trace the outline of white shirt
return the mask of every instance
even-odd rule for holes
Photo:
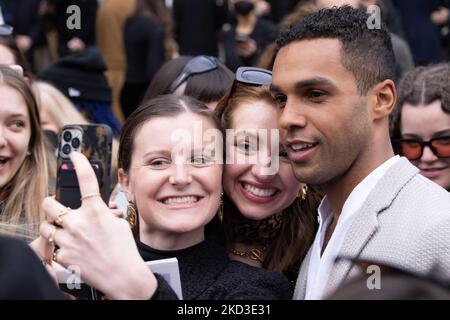
[[[312,248],[307,280],[305,299],[323,299],[327,293],[325,290],[329,275],[342,246],[345,236],[355,217],[355,215],[361,207],[369,194],[374,188],[383,175],[401,158],[397,155],[386,161],[374,170],[355,187],[346,200],[344,204],[336,226],[330,239],[321,257],[321,253],[327,229],[332,220],[333,214],[329,202],[325,195],[318,209],[318,215],[319,227]]]

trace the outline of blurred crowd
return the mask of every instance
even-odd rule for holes
[[[448,229],[450,169],[450,0],[24,0],[0,0],[0,234],[27,241],[35,253],[22,244],[0,238],[0,254],[10,258],[11,264],[0,262],[0,267],[16,276],[0,278],[0,298],[63,298],[52,282],[59,267],[75,264],[82,266],[88,283],[112,299],[174,299],[178,298],[162,276],[149,272],[143,261],[177,257],[185,299],[245,299],[448,298],[450,265]],[[78,174],[82,205],[79,209],[66,207],[54,199],[58,161],[59,133],[66,124],[107,124],[112,133],[111,195],[107,204],[100,198],[97,181],[86,159],[77,154],[71,158]],[[192,132],[195,122],[224,134],[230,128],[234,135],[225,137],[224,149],[236,158],[249,159],[256,151],[266,152],[279,163],[278,171],[267,176],[260,172],[268,163],[217,163],[205,155],[186,160],[189,165],[180,165],[168,155],[174,146],[168,138],[177,128]],[[385,295],[366,293],[363,281],[343,286],[338,282],[362,265],[373,263],[384,266],[390,276]],[[248,134],[254,128],[285,132],[276,148],[265,146],[261,136]],[[359,237],[368,227],[362,217],[380,202],[380,223],[363,239]],[[318,132],[286,146],[284,138],[308,125],[307,117]],[[23,263],[36,264],[35,276],[19,282]],[[310,79],[295,82],[295,76],[314,72]],[[98,269],[118,272],[116,282]],[[330,149],[308,162],[322,145]],[[386,188],[390,200],[372,190]],[[332,44],[319,42],[325,39],[339,41],[339,50]],[[364,248],[351,247],[358,240],[366,240]],[[175,209],[185,213],[175,218],[168,213]],[[376,25],[380,25],[380,34],[366,31]],[[363,253],[358,261],[345,253]],[[306,107],[301,110],[293,108],[292,100]],[[406,282],[405,292],[394,290]],[[417,257],[415,253],[427,251],[430,255]],[[344,109],[329,108],[330,101]],[[405,253],[405,266],[397,252]],[[368,106],[369,112],[361,112],[360,105]],[[367,25],[361,27],[363,18],[368,16]],[[35,254],[45,263],[47,274]],[[319,17],[330,19],[331,26]]]

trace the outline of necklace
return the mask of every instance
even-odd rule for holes
[[[259,262],[262,263],[263,261],[263,254],[265,250],[265,247],[261,248],[263,249],[251,248],[250,250],[246,251],[241,251],[234,249],[229,249],[229,252],[235,255],[242,257],[246,257]]]

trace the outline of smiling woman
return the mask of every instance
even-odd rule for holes
[[[31,90],[24,78],[15,71],[5,66],[0,66],[0,197],[1,203],[0,232],[31,240],[37,236],[39,223],[43,220],[44,215],[40,204],[47,194],[48,188],[47,183],[48,179],[47,158],[41,130],[36,102]]]
[[[178,259],[183,299],[199,300],[232,299],[290,299],[291,291],[287,279],[281,274],[252,267],[246,264],[229,260],[226,251],[216,239],[205,236],[205,226],[217,214],[222,190],[222,160],[211,156],[215,150],[221,154],[222,142],[216,140],[213,148],[206,132],[212,130],[220,130],[218,118],[203,103],[185,96],[167,95],[147,101],[132,113],[122,129],[119,153],[119,179],[129,203],[129,216],[133,216],[134,236],[125,221],[109,214],[107,206],[97,197],[98,185],[88,161],[79,154],[74,153],[71,157],[76,169],[83,201],[81,208],[69,211],[54,199],[47,198],[43,205],[50,222],[55,220],[57,227],[45,221],[41,228],[41,235],[46,240],[38,242],[51,247],[55,244],[60,248],[53,254],[53,259],[64,266],[77,265],[82,271],[83,280],[113,299],[177,299],[176,294],[162,277],[154,274],[149,270],[144,261],[174,258]],[[44,258],[48,248],[42,247],[38,250]]]
[[[226,134],[232,140],[227,142],[227,156],[234,160],[227,160],[224,172],[223,182],[225,194],[223,209],[223,223],[227,239],[227,245],[231,258],[251,265],[285,273],[291,281],[295,281],[300,264],[312,241],[315,229],[315,216],[320,196],[313,188],[308,188],[297,180],[292,169],[286,150],[279,142],[276,104],[270,93],[268,85],[271,81],[270,70],[242,67],[237,70],[235,83],[230,91],[218,104],[217,111],[221,119],[223,127],[234,134]]]
[[[391,128],[394,145],[399,153],[409,159],[414,165],[420,169],[421,174],[450,191],[450,86],[448,80],[450,76],[450,67],[449,63],[444,63],[425,67],[419,67],[407,73],[399,84],[398,89],[399,98],[393,115]]]

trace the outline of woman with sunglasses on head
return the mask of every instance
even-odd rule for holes
[[[227,247],[231,258],[251,265],[285,273],[291,281],[295,281],[300,264],[313,240],[316,227],[316,210],[321,197],[313,188],[309,188],[297,181],[284,148],[280,143],[277,122],[277,107],[270,93],[271,72],[263,69],[242,67],[237,70],[236,79],[231,90],[219,103],[217,110],[223,127],[227,129],[227,160],[224,171],[223,183],[225,195],[223,203],[223,223],[225,230]]]
[[[41,225],[41,237],[35,247],[41,256],[66,266],[75,265],[79,266],[83,280],[98,289],[111,299],[173,299],[177,297],[162,276],[154,275],[143,261],[177,257],[178,260],[183,298],[199,300],[232,299],[290,299],[291,291],[287,279],[281,274],[252,267],[236,261],[230,261],[224,248],[217,242],[205,237],[204,227],[217,214],[222,190],[222,141],[219,120],[203,103],[186,96],[166,95],[148,101],[139,107],[127,120],[122,130],[119,153],[119,180],[129,202],[128,218],[134,234],[127,222],[109,213],[109,209],[99,196],[96,178],[86,158],[76,153],[71,155],[79,181],[82,198],[82,207],[76,210],[69,210],[52,198],[48,198],[42,203],[49,220]],[[54,243],[60,248],[50,255]]]
[[[164,94],[173,94],[186,95],[197,99],[206,104],[212,110],[214,110],[218,102],[225,94],[227,90],[233,81],[234,75],[227,67],[216,58],[211,56],[200,55],[195,57],[187,56],[182,56],[171,60],[164,63],[155,75],[146,92],[143,101],[151,99]]]
[[[398,96],[396,108],[392,118],[391,133],[394,145],[399,153],[407,158],[420,169],[421,174],[450,191],[450,64],[443,63],[424,67],[419,67],[405,74],[398,87]]]
[[[157,71],[166,59],[171,59],[174,53],[174,42],[172,36],[172,21],[170,13],[163,0],[136,0],[134,10],[130,17],[125,21],[123,38],[127,62],[125,80],[120,96],[120,102],[124,116],[127,117],[135,110],[143,97],[146,89]]]

